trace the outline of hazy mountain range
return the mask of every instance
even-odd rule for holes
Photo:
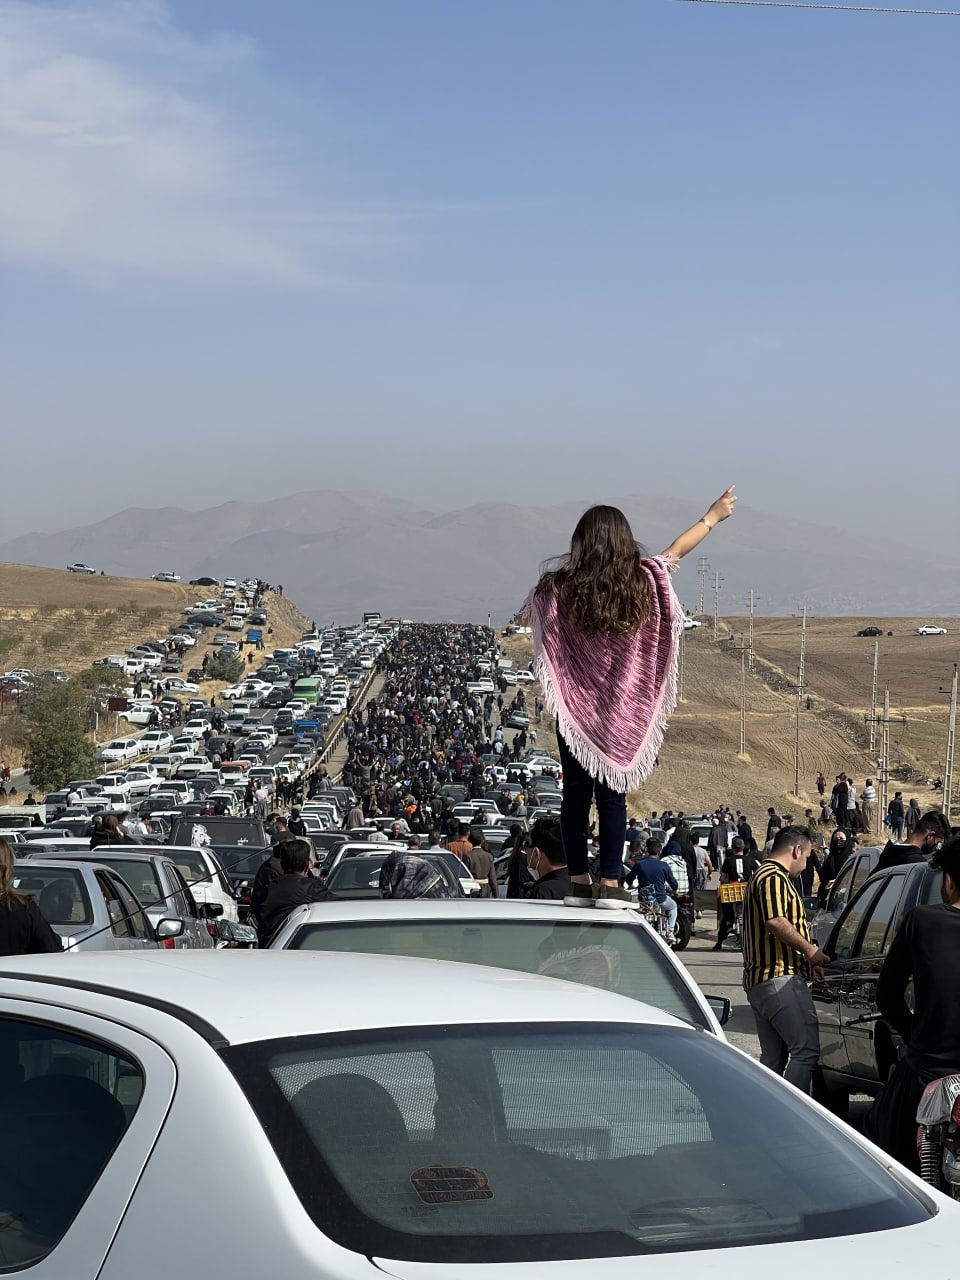
[[[277,585],[320,624],[356,618],[366,608],[417,619],[506,620],[522,602],[541,561],[566,549],[575,522],[590,500],[524,506],[490,502],[450,510],[369,492],[315,491],[264,502],[231,502],[204,510],[129,508],[93,524],[60,532],[27,534],[0,545],[0,560],[61,568],[78,559],[114,575],[144,577],[169,568],[183,577],[257,575]],[[757,589],[762,614],[790,614],[803,604],[819,615],[960,615],[960,561],[893,543],[869,532],[857,534],[759,512],[740,503],[735,518],[710,535],[700,549],[722,575],[721,614],[743,614],[747,588]],[[636,534],[654,552],[703,514],[703,503],[675,497],[632,495],[609,500],[627,512]],[[675,583],[687,607],[696,607],[698,591],[694,554],[679,569]]]

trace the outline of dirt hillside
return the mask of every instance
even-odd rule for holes
[[[885,685],[891,692],[890,785],[931,804],[940,802],[927,781],[943,772],[949,692],[954,662],[960,661],[960,629],[943,636],[917,637],[916,626],[929,619],[808,619],[804,681],[812,705],[800,704],[800,795],[794,796],[796,725],[796,676],[800,646],[800,619],[757,619],[755,625],[756,669],[746,675],[745,755],[739,756],[741,665],[738,647],[747,620],[723,620],[720,641],[713,641],[712,624],[685,634],[683,660],[683,699],[671,721],[658,767],[644,788],[630,797],[630,812],[638,815],[653,809],[711,810],[721,801],[759,816],[770,805],[800,817],[805,806],[817,810],[816,774],[821,769],[831,782],[841,769],[859,781],[876,776],[879,745],[870,754],[866,719],[870,711],[874,641],[854,635],[863,626],[883,626],[879,655],[879,699],[881,707]],[[503,642],[507,652],[525,665],[530,653],[529,639],[515,637]],[[537,741],[555,742],[553,726],[545,715]]]

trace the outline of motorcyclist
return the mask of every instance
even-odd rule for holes
[[[640,899],[654,902],[666,918],[669,934],[675,931],[677,912],[677,903],[667,890],[677,891],[677,881],[668,863],[661,859],[661,843],[651,837],[646,843],[646,856],[636,861],[632,868],[632,875],[636,878]]]
[[[757,857],[746,849],[745,841],[739,836],[732,840],[729,853],[724,859],[720,868],[720,884],[743,883],[751,879],[760,864]],[[731,902],[721,904],[717,941],[712,949],[716,951],[722,950],[724,940],[733,929],[736,922],[736,905]]]
[[[906,915],[881,969],[876,999],[880,1014],[901,1036],[907,1048],[899,1064],[895,1067],[867,1119],[866,1133],[889,1154],[916,1172],[919,1168],[916,1143],[916,1110],[924,1089],[931,1081],[947,1075],[960,1074],[960,993],[955,980],[956,958],[960,951],[960,836],[952,836],[934,856],[930,866],[942,870],[941,903],[916,907]],[[907,1003],[906,992],[913,981],[912,1007]]]

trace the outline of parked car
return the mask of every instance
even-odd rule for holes
[[[76,562],[67,566],[67,571],[79,574],[87,574],[92,575],[97,572],[94,568],[82,562]]]
[[[918,627],[916,633],[921,636],[944,635],[948,634],[946,628],[932,624],[926,624]]]
[[[198,905],[210,904],[222,908],[221,917],[232,922],[239,921],[237,902],[221,862],[215,853],[207,846],[179,844],[172,842],[159,847],[175,864]],[[172,835],[186,821],[178,815],[174,822]],[[187,821],[201,823],[226,820],[203,819],[198,817]],[[157,846],[143,846],[152,853],[157,853]]]
[[[104,762],[121,763],[136,759],[141,753],[138,738],[119,738],[108,743],[97,752],[98,758]]]
[[[152,580],[160,582],[177,583],[181,580],[180,575],[170,571],[161,571],[152,575]]]
[[[811,923],[811,933],[818,946],[822,946],[831,933],[836,922],[848,904],[859,891],[869,875],[876,870],[884,846],[869,846],[860,849],[849,856],[843,864],[826,896],[823,908],[816,913]]]
[[[395,953],[489,965],[603,987],[660,1009],[684,1022],[722,1038],[721,1024],[729,1017],[730,1004],[723,996],[706,997],[674,954],[660,942],[639,911],[631,908],[605,916],[602,924],[591,908],[571,908],[557,902],[526,900],[521,902],[473,898],[466,900],[380,901],[374,904],[326,902],[295,909],[270,945],[272,949],[359,951],[380,954]],[[369,855],[344,859],[338,866],[370,861]]]
[[[168,692],[191,693],[199,693],[199,686],[195,683],[174,677],[164,683]]]
[[[380,843],[375,852],[367,850],[342,858],[326,878],[324,887],[338,899],[357,899],[382,901],[379,889],[379,877],[382,866],[392,849]],[[464,893],[457,876],[438,854],[424,852],[419,855],[431,864],[440,874],[449,890],[461,897]]]
[[[544,1280],[585,1273],[602,1280],[644,1272],[654,1278],[725,1272],[733,1262],[739,1280],[807,1277],[843,1260],[878,1276],[909,1266],[914,1273],[949,1274],[960,1217],[959,1205],[888,1162],[869,1143],[734,1048],[650,1008],[606,992],[483,967],[390,956],[231,955],[183,952],[172,965],[143,956],[5,959],[1,1018],[20,1077],[4,1100],[0,1184],[17,1186],[17,1212],[3,1232],[6,1263],[82,1280],[157,1280],[170,1274],[170,1251],[155,1248],[156,1223],[172,1220],[191,1274],[247,1277],[263,1273],[314,1280],[355,1280],[373,1274],[453,1280],[537,1273]],[[277,1206],[268,1235],[252,1230],[211,1230],[211,1222],[260,1223],[265,1206]]]
[[[69,853],[71,861],[97,864],[108,868],[119,876],[134,893],[155,930],[165,918],[182,921],[182,931],[177,935],[164,938],[163,947],[169,949],[187,949],[210,948],[214,947],[214,938],[206,922],[217,917],[208,914],[207,906],[201,912],[179,869],[160,846],[152,851],[123,851],[115,847],[102,846],[96,850],[78,851]],[[41,861],[50,856],[31,849],[29,859]]]
[[[897,1034],[880,1018],[876,1003],[877,983],[882,965],[902,919],[914,906],[941,902],[942,875],[925,861],[883,869],[869,876],[835,923],[823,947],[832,958],[824,970],[824,981],[811,986],[820,1029],[820,1062],[815,1082],[815,1096],[839,1115],[844,1115],[851,1092],[878,1093],[899,1058],[902,1046]]]
[[[882,628],[877,626],[868,626],[857,631],[855,635],[859,638],[873,638],[880,637],[884,634]]]
[[[41,858],[33,845],[29,857],[15,864],[13,886],[16,892],[36,899],[39,910],[70,951],[106,951],[148,949],[154,952],[160,945],[160,941],[141,904],[122,879],[104,864],[71,858],[69,853],[59,858]],[[171,923],[162,930],[164,938],[178,936],[179,930]]]
[[[202,576],[190,581],[189,585],[213,587],[219,587],[220,583],[218,579],[208,576]]]

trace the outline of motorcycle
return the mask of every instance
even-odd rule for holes
[[[960,1075],[954,1074],[933,1081],[926,1086],[917,1109],[917,1143],[921,1177],[930,1184],[955,1199],[960,1200]]]
[[[661,909],[654,896],[641,892],[638,897],[638,909],[652,929],[657,933],[668,947],[677,948],[680,934],[680,916],[678,908],[677,924],[676,929],[671,931],[665,914]],[[689,932],[682,945],[685,946],[689,939]]]
[[[695,907],[692,893],[676,894],[677,908],[676,933],[675,949],[679,951],[686,948],[694,931],[695,919]]]

